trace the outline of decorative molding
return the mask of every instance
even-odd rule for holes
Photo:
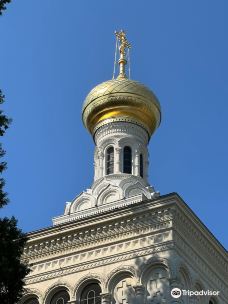
[[[162,233],[151,236],[151,233],[147,234],[140,238],[132,238],[127,241],[127,240],[107,246],[90,250],[85,253],[85,251],[78,252],[75,254],[68,256],[60,257],[56,259],[53,258],[51,262],[49,261],[44,261],[40,263],[35,264],[32,268],[33,271],[28,277],[36,276],[38,272],[41,275],[46,272],[55,271],[60,268],[62,269],[68,267],[68,268],[75,264],[82,264],[86,262],[92,263],[95,257],[97,259],[105,257],[109,257],[126,253],[126,251],[138,250],[142,247],[156,246],[156,244],[166,243],[170,241],[170,233],[171,232],[167,231]]]
[[[226,293],[226,294],[228,298],[228,294],[227,273],[226,276],[221,277],[221,273],[212,269],[211,265],[208,264],[201,255],[197,254],[189,245],[189,241],[187,244],[180,236],[175,235],[175,244],[176,250],[181,258],[177,264],[176,266],[178,270],[179,269],[185,265],[185,270],[187,266],[187,264],[189,265],[188,270],[191,267],[193,273],[197,273],[199,277],[203,277],[203,282],[206,283],[210,287],[214,289],[220,290],[222,292]],[[191,278],[190,282],[192,289],[193,287],[193,281]],[[190,276],[190,271],[189,274]]]
[[[44,294],[44,303],[49,303],[50,300],[53,295],[58,291],[64,289],[68,291],[71,299],[73,292],[73,287],[67,282],[63,279],[58,279],[58,281],[54,283],[46,289],[46,290]]]
[[[19,301],[18,304],[22,304],[29,299],[35,297],[39,300],[39,303],[42,303],[43,301],[43,294],[36,288],[25,288],[25,289],[24,293],[22,297]]]
[[[141,272],[139,280],[140,284],[144,282],[144,278],[147,274],[148,271],[153,267],[160,266],[164,267],[167,271],[170,279],[171,278],[174,276],[174,267],[172,259],[169,260],[169,259],[162,257],[157,256],[153,256],[147,260],[142,266],[141,268]]]
[[[25,280],[27,284],[31,284],[47,280],[53,278],[65,276],[72,273],[76,273],[80,271],[97,267],[104,265],[112,264],[120,261],[124,261],[130,259],[156,253],[173,249],[173,245],[171,241],[169,243],[159,246],[151,246],[151,248],[148,248],[144,250],[139,250],[131,252],[131,253],[119,255],[105,259],[105,258],[89,263],[85,263],[81,265],[77,266],[73,266],[68,268],[62,269],[60,272],[59,270],[48,272],[45,273],[40,275],[27,277]]]
[[[95,245],[98,246],[114,240],[120,240],[124,238],[128,239],[141,233],[149,233],[157,231],[160,229],[165,229],[170,226],[170,224],[173,216],[171,208],[167,208],[159,211],[149,210],[145,213],[139,214],[132,214],[127,217],[121,217],[110,222],[108,217],[106,223],[103,221],[100,225],[88,226],[82,229],[71,231],[62,235],[55,235],[41,242],[37,241],[27,245],[24,252],[24,259],[30,259],[32,263],[41,258],[43,260],[46,256],[47,260],[51,256],[53,257],[55,252],[59,255],[69,253],[77,249],[77,251],[87,247],[87,249]]]
[[[202,233],[183,212],[176,209],[174,219],[173,221],[174,225],[174,229],[181,235],[183,239],[187,239],[189,244],[193,248],[197,248],[197,251],[201,253],[199,254],[204,257],[205,261],[209,262],[214,268],[221,273],[228,274],[228,256],[226,261],[211,244],[205,237]]]
[[[95,182],[92,187],[85,192],[81,193],[71,204],[67,203],[64,215],[53,218],[53,224],[58,225],[72,221],[78,220],[83,218],[92,216],[93,215],[129,205],[142,201],[146,198],[148,199],[157,198],[159,195],[159,193],[155,191],[153,187],[149,187],[141,177],[131,175],[127,174],[114,174],[109,176],[99,179],[99,183]],[[112,197],[111,201],[107,200],[111,193],[113,197]],[[137,192],[132,194],[131,191],[133,189],[137,190]],[[84,205],[84,208],[79,208]]]
[[[129,275],[137,281],[138,281],[138,274],[136,268],[130,265],[123,265],[125,266],[120,266],[112,270],[110,274],[107,276],[105,285],[105,289],[107,292],[111,292],[112,289],[111,286],[113,283],[113,282],[117,277],[122,275],[123,274],[131,274]]]
[[[93,281],[97,281],[101,284],[101,288],[103,291],[105,282],[104,283],[104,278],[97,274],[97,273],[90,272],[80,278],[80,280],[79,280],[74,288],[73,295],[75,299],[78,299],[83,288],[89,283]]]
[[[171,264],[167,267],[171,270],[172,283],[178,279],[180,265],[185,265],[190,271],[192,289],[199,280],[204,284],[205,288],[215,288],[222,291],[221,299],[228,297],[228,278],[226,270],[226,254],[216,242],[193,213],[177,197],[166,200],[159,198],[158,200],[137,202],[131,205],[105,212],[96,217],[75,223],[75,225],[69,224],[53,228],[53,232],[34,235],[29,242],[24,256],[37,270],[29,275],[26,279],[26,284],[33,284],[55,278],[61,278],[71,274],[86,270],[91,270],[100,266],[116,264],[120,262],[125,266],[124,261],[137,259],[147,255],[162,256],[162,251],[169,251]],[[140,266],[141,271],[148,266]],[[149,260],[145,264],[149,266]],[[153,264],[153,257],[150,262]]]
[[[130,122],[115,121],[107,124],[107,123],[103,125],[98,128],[95,134],[94,140],[97,145],[101,142],[104,137],[109,137],[111,134],[113,139],[118,139],[118,135],[125,134],[123,135],[130,136],[135,136],[139,138],[142,143],[143,141],[146,145],[148,141],[148,135],[144,128],[143,129],[141,125],[133,124]]]

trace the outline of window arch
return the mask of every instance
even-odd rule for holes
[[[142,281],[146,289],[148,303],[152,302],[159,303],[163,303],[163,301],[169,303],[168,299],[169,297],[169,268],[164,264],[158,260],[157,261],[152,259],[152,260],[145,269],[142,275]]]
[[[115,173],[114,172],[114,150],[113,146],[111,146],[107,149],[106,156],[106,173],[107,175]]]
[[[131,147],[127,146],[125,146],[123,152],[123,173],[126,173],[131,174],[132,172],[132,152]]]
[[[101,304],[101,288],[99,284],[97,283],[91,283],[87,285],[82,291],[80,300],[80,304]]]
[[[56,292],[51,299],[50,304],[67,304],[67,303],[70,299],[68,292],[66,290],[62,290],[57,292]]]
[[[140,154],[140,175],[143,179],[144,173],[143,159],[143,156],[144,155]]]

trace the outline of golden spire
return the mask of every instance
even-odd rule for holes
[[[126,78],[125,70],[125,66],[127,63],[127,61],[125,57],[126,53],[125,51],[127,47],[129,50],[131,47],[130,43],[127,41],[126,34],[123,30],[118,31],[120,32],[115,31],[116,39],[118,40],[119,44],[119,50],[120,56],[118,61],[119,65],[119,74],[118,78]]]

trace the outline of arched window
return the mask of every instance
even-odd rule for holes
[[[97,283],[90,283],[92,284],[88,284],[82,291],[81,295],[80,304],[101,304],[101,295],[100,297],[101,292],[101,288],[99,284]]]
[[[112,146],[107,149],[106,162],[106,173],[107,175],[115,173],[114,172],[114,149]]]
[[[131,174],[132,172],[132,151],[130,147],[129,146],[125,146],[127,147],[124,147],[123,156],[123,173],[126,173]]]
[[[68,292],[66,290],[62,290],[57,292],[56,292],[52,298],[51,299],[50,304],[66,304],[70,299]]]
[[[140,154],[140,175],[143,179],[144,172],[143,171],[144,168],[143,167],[143,156],[144,155]]]
[[[22,304],[39,304],[39,302],[37,298],[35,297],[33,297],[28,299]]]

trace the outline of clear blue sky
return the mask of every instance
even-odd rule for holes
[[[162,108],[162,124],[151,140],[149,147],[150,155],[150,181],[161,194],[178,192],[187,203],[224,246],[228,248],[227,200],[228,184],[227,180],[228,164],[227,118],[228,114],[228,38],[228,0],[217,1],[203,0],[122,1],[48,0],[14,0],[0,19],[0,87],[6,95],[5,111],[14,120],[4,139],[8,169],[5,175],[9,195],[11,203],[0,211],[0,216],[15,214],[25,232],[51,225],[51,218],[63,213],[65,202],[71,200],[82,191],[91,185],[93,177],[93,141],[81,123],[81,110],[83,101],[89,90],[99,83],[112,77],[114,50],[114,30],[123,28],[127,31],[129,40],[132,44],[131,59],[132,78],[148,85],[159,98]]]

